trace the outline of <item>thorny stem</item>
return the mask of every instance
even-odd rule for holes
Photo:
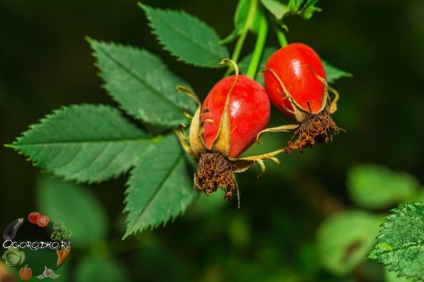
[[[235,62],[238,62],[239,57],[247,35],[250,27],[252,24],[256,13],[258,8],[258,0],[251,0],[249,4],[249,7],[247,15],[247,20],[245,21],[245,25],[244,25],[240,36],[237,41],[232,55],[231,60]],[[228,76],[233,70],[231,66],[227,71],[224,76]]]
[[[257,71],[262,55],[266,40],[268,29],[268,22],[262,10],[259,16],[260,19],[259,30],[251,61],[248,70],[246,74],[246,76],[252,79],[256,79],[255,78]]]

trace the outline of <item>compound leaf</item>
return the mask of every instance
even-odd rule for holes
[[[368,165],[359,165],[350,169],[348,177],[348,188],[353,201],[360,206],[373,209],[386,208],[393,205],[413,199],[415,195],[418,195],[419,182],[410,174],[392,171],[385,167],[376,165],[366,164]]]
[[[390,271],[395,271],[399,276],[403,277],[412,278],[420,281],[424,280],[424,232],[424,202],[414,202],[410,203],[402,204],[398,207],[392,210],[392,214],[388,216],[386,221],[382,226],[377,243],[369,254],[368,258],[388,266]]]
[[[216,32],[204,22],[182,11],[176,11],[156,9],[145,5],[140,4],[140,6],[145,12],[155,35],[166,50],[183,62],[194,65],[204,67],[217,67],[221,60],[229,57],[228,51],[224,46],[220,44],[220,39]]]
[[[378,232],[378,228],[382,221],[382,218],[365,212],[357,211],[348,211],[336,215],[326,220],[320,227],[318,232],[317,243],[318,254],[321,264],[328,270],[337,275],[343,275],[347,273],[363,261],[366,255],[372,247],[375,242],[375,237]]]
[[[109,106],[99,105],[86,105],[81,105],[66,107],[56,111],[42,119],[40,123],[32,126],[10,146],[26,156],[38,166],[49,172],[69,180],[74,180],[82,182],[93,182],[102,181],[119,175],[127,171],[135,162],[137,158],[151,141],[151,137],[124,118],[118,110]]]
[[[185,159],[185,155],[174,135],[168,135],[156,144],[153,145],[140,156],[139,161],[131,173],[128,183],[128,188],[126,192],[125,204],[126,204],[124,211],[128,213],[127,222],[127,228],[124,238],[133,233],[139,232],[149,228],[154,228],[180,215],[193,200],[196,194],[193,185],[193,179],[188,175],[189,169]]]
[[[166,128],[173,128],[186,121],[182,113],[182,109],[194,112],[196,107],[194,102],[186,96],[176,92],[176,86],[181,85],[188,86],[188,84],[169,71],[164,63],[156,56],[144,50],[129,46],[125,46],[88,39],[88,41],[94,51],[94,55],[97,59],[97,65],[100,70],[100,77],[106,82],[104,86],[113,99],[119,103],[122,109],[134,117],[152,125],[157,125]]]

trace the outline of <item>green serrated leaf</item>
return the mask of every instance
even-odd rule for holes
[[[385,282],[411,282],[415,281],[413,279],[409,279],[404,277],[399,277],[397,273],[392,271],[389,271],[389,267],[385,267]]]
[[[267,61],[271,54],[275,52],[278,49],[275,47],[267,47],[263,52],[261,58],[258,68],[259,73],[260,72],[264,69],[266,61]],[[242,59],[238,65],[239,67],[240,73],[244,73],[243,74],[247,73],[252,57],[252,53]],[[259,74],[256,78],[255,80],[263,85],[263,75]]]
[[[352,200],[358,205],[366,208],[377,209],[386,208],[395,204],[411,200],[414,196],[418,194],[419,183],[412,175],[405,173],[391,171],[385,167],[376,165],[366,164],[368,165],[359,165],[350,169],[348,177],[348,187]]]
[[[401,204],[400,206],[392,210],[392,214],[388,216],[386,221],[382,226],[377,243],[367,257],[382,264],[390,266],[389,270],[397,272],[398,276],[412,278],[420,281],[424,280],[424,225],[424,202],[415,202],[413,203]]]
[[[229,57],[228,51],[224,46],[220,44],[220,39],[216,32],[204,22],[182,11],[176,11],[156,9],[145,5],[140,4],[140,6],[145,12],[155,35],[166,50],[183,62],[197,66],[206,67],[217,67],[221,60]]]
[[[153,145],[141,155],[138,163],[131,173],[128,184],[125,201],[126,206],[124,211],[128,213],[127,222],[127,228],[124,238],[131,234],[145,230],[149,228],[154,228],[169,221],[180,215],[193,200],[196,194],[194,189],[192,175],[189,175],[187,163],[185,159],[185,154],[182,150],[175,136],[169,134],[159,142]]]
[[[100,70],[100,75],[105,83],[105,87],[114,100],[118,102],[123,110],[138,119],[150,124],[163,126],[165,128],[173,128],[186,121],[182,113],[182,109],[186,109],[190,112],[194,112],[196,108],[195,103],[189,98],[176,92],[176,85],[182,85],[189,87],[187,83],[182,80],[169,71],[164,63],[156,56],[146,51],[134,47],[118,45],[113,43],[107,43],[89,39],[89,43],[94,51],[94,55],[97,59],[97,65]]]
[[[152,137],[136,127],[124,118],[119,111],[111,107],[102,105],[79,105],[61,108],[42,119],[40,123],[32,126],[10,146],[26,156],[38,166],[49,172],[69,180],[74,180],[82,182],[99,182],[117,176],[127,171],[137,161],[137,156],[143,152],[147,145],[151,143]]]
[[[72,245],[87,245],[105,239],[108,226],[105,210],[95,196],[85,187],[63,181],[45,176],[39,178],[37,185],[37,201],[40,212],[48,216],[53,223],[63,223],[66,228],[73,233],[69,239]]]
[[[276,0],[261,0],[262,3],[266,9],[274,15],[277,20],[281,20],[284,16],[286,14],[290,11],[289,10],[288,6],[283,4],[280,2]]]
[[[84,282],[100,281],[109,282],[119,281],[122,282],[131,281],[128,273],[124,266],[119,263],[115,260],[110,258],[92,257],[87,257],[81,260],[78,260],[78,264],[76,270],[75,277],[75,281]]]
[[[346,72],[337,68],[325,61],[322,61],[324,66],[327,78],[327,82],[332,83],[336,82],[334,81],[336,80],[343,77],[352,77],[352,74],[348,72]]]
[[[378,228],[382,221],[381,218],[368,213],[357,211],[348,211],[336,215],[326,220],[319,229],[317,240],[318,255],[321,263],[327,270],[337,275],[343,275],[347,273],[364,260],[366,255],[372,247],[375,242],[375,236],[378,232]]]
[[[234,17],[234,26],[235,28],[230,35],[221,40],[221,44],[225,44],[232,41],[239,36],[240,36],[246,23],[248,17],[249,6],[250,0],[239,0]]]

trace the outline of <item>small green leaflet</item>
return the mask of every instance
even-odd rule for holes
[[[136,161],[138,157],[152,141],[152,137],[136,127],[123,117],[120,112],[112,107],[103,105],[82,105],[66,107],[55,111],[41,120],[39,124],[34,125],[13,143],[8,145],[26,156],[38,166],[45,170],[63,178],[80,182],[98,182],[115,177],[127,171]]]
[[[156,144],[150,146],[148,150],[144,151],[135,167],[131,172],[127,185],[124,211],[128,213],[127,222],[127,228],[124,238],[134,233],[159,226],[183,213],[188,205],[192,202],[197,194],[193,187],[193,172],[190,173],[190,169],[185,158],[185,153],[181,148],[175,136],[169,134]]]
[[[295,14],[299,15],[305,19],[308,19],[312,17],[313,13],[317,11],[318,12],[322,10],[316,6],[315,8],[315,4],[319,1],[317,0],[309,0],[302,6],[304,2],[304,0],[290,0],[288,4],[288,6],[290,13],[291,14],[295,15]]]
[[[318,1],[319,0],[308,0],[306,4],[304,5],[300,14],[304,19],[308,19],[312,17],[314,12],[318,12],[322,10],[321,9],[314,6]]]
[[[42,175],[37,182],[37,203],[40,212],[49,216],[51,221],[57,223],[63,223],[65,227],[72,232],[70,239],[73,245],[78,246],[85,246],[96,243],[106,238],[108,227],[108,221],[105,209],[93,193],[83,186],[68,182],[63,182],[57,179]]]
[[[317,234],[317,249],[319,260],[324,267],[331,272],[337,275],[343,275],[347,273],[363,261],[366,255],[372,247],[375,242],[375,237],[378,232],[378,228],[382,221],[382,218],[362,211],[345,211],[327,219],[320,227]]]
[[[289,11],[288,7],[285,5],[276,0],[261,0],[261,1],[265,8],[269,11],[275,16],[277,20],[281,20]]]
[[[399,203],[409,201],[418,195],[420,186],[417,180],[411,175],[407,173],[392,171],[383,166],[368,164],[364,164],[362,165],[358,165],[350,169],[348,176],[348,187],[352,200],[359,206],[372,209],[378,209],[385,208],[399,204]]]
[[[182,11],[176,11],[156,9],[142,4],[139,4],[146,14],[154,33],[163,47],[180,60],[188,64],[203,67],[217,67],[221,60],[229,57],[229,53],[225,46],[220,44],[220,39],[216,32],[205,23],[194,17]]]
[[[182,113],[182,109],[186,109],[190,112],[194,112],[196,107],[194,102],[189,98],[176,92],[176,86],[181,85],[188,86],[188,84],[170,72],[160,59],[156,56],[144,50],[129,46],[125,46],[88,39],[91,46],[94,51],[94,55],[97,59],[97,65],[100,70],[100,76],[104,80],[106,89],[112,97],[120,104],[121,108],[134,117],[150,124],[157,125],[167,128],[173,128],[187,121]]]
[[[369,254],[368,258],[388,266],[390,271],[395,271],[399,276],[404,277],[412,278],[420,281],[424,280],[424,202],[414,202],[412,203],[402,204],[398,207],[392,210],[392,214],[388,216],[386,221],[382,226],[377,243]]]
[[[325,61],[322,61],[325,69],[327,80],[328,83],[334,83],[335,81],[336,80],[343,77],[352,77],[352,74],[344,71],[337,68]]]

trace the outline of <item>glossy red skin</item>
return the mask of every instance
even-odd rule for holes
[[[32,269],[29,267],[28,266],[20,268],[19,273],[19,275],[20,279],[26,281],[31,279],[32,275]]]
[[[316,75],[326,79],[325,69],[319,57],[314,50],[305,44],[297,43],[292,43],[278,50],[271,55],[265,65],[264,80],[265,88],[271,101],[278,109],[291,117],[296,117],[286,109],[294,111],[289,99],[284,98],[284,92],[274,75],[266,69],[271,69],[275,72],[298,105],[304,110],[316,114],[321,110],[324,102],[325,88],[323,82],[318,79]],[[310,108],[308,107],[307,100],[310,104]]]
[[[41,213],[37,212],[32,212],[28,215],[28,219],[31,224],[36,224],[38,219],[41,217]]]
[[[269,99],[263,87],[255,81],[243,75],[239,75],[230,97],[229,111],[230,127],[231,131],[230,136],[230,146],[229,157],[237,157],[255,142],[257,134],[267,126],[270,116],[270,104]],[[216,137],[229,90],[234,80],[234,76],[230,76],[221,80],[211,89],[202,106],[202,110],[209,109],[209,113],[202,115],[202,120],[207,119],[212,119],[216,123],[205,122],[203,137],[205,144],[210,149]]]
[[[49,223],[49,218],[45,215],[41,215],[43,216],[40,216],[37,220],[36,224],[40,227],[46,227]]]

